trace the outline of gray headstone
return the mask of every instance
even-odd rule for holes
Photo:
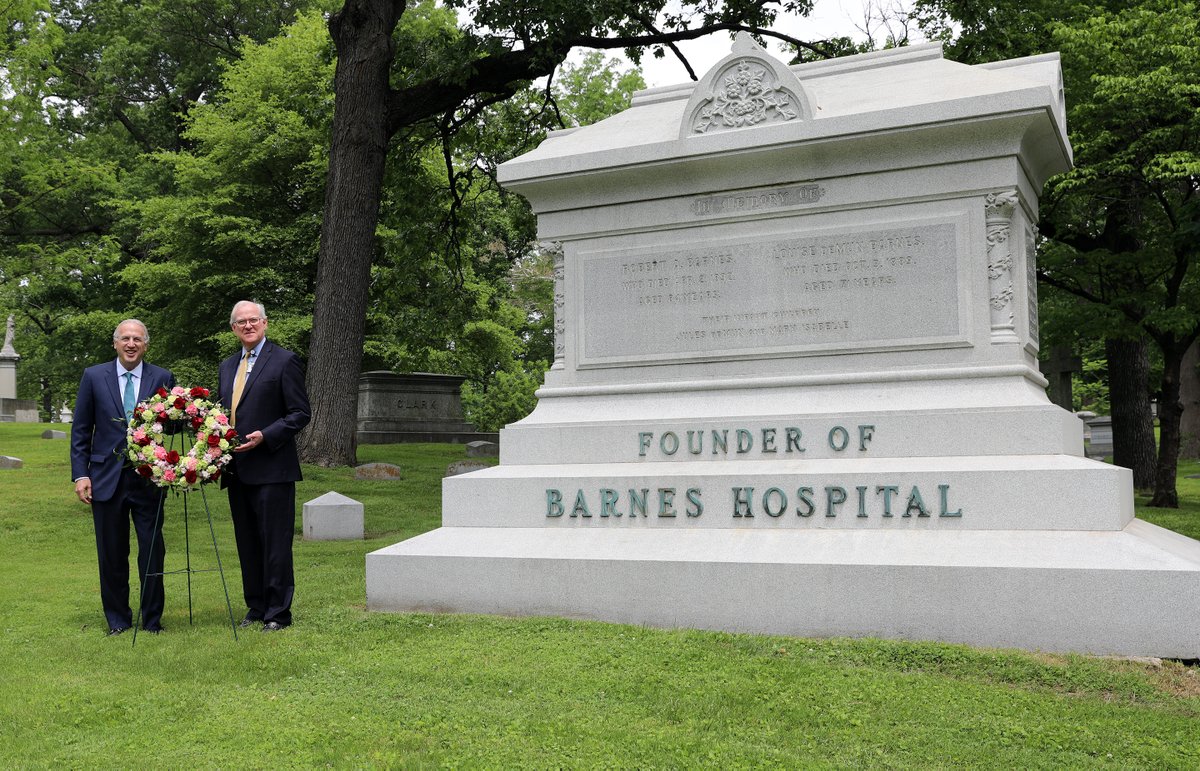
[[[1113,443],[1112,420],[1111,416],[1099,416],[1086,421],[1090,434],[1090,440],[1088,446],[1088,456],[1094,458],[1102,458],[1112,454],[1114,450]]]
[[[364,535],[364,504],[332,491],[304,504],[302,510],[302,531],[304,540],[353,540],[362,539]]]
[[[496,434],[480,432],[464,418],[460,390],[464,376],[429,373],[400,374],[388,371],[372,371],[359,375],[356,437],[359,444],[422,442],[466,443],[470,441],[496,438]]]
[[[499,445],[493,442],[479,440],[481,441],[473,441],[466,444],[467,457],[498,457]]]
[[[41,438],[46,439],[66,439],[67,437],[66,433],[62,431],[50,429],[47,429],[41,433]]]
[[[393,464],[374,462],[360,465],[355,468],[355,480],[389,481],[393,481],[402,479],[402,471],[400,467]]]
[[[481,470],[489,467],[489,464],[478,461],[463,460],[454,462],[448,466],[445,475],[447,477],[455,476]]]
[[[23,463],[21,459],[9,456],[0,456],[0,469],[18,469],[23,467]]]

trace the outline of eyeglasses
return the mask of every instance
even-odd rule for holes
[[[265,318],[257,317],[250,317],[252,318],[241,319],[233,321],[232,325],[238,328],[242,328],[243,329],[249,326],[256,326],[265,320]]]

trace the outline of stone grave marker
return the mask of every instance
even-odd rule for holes
[[[0,347],[0,422],[40,422],[36,401],[17,398],[17,366],[20,356],[13,347],[15,328],[14,316],[10,315],[7,320],[3,343]]]
[[[21,459],[15,457],[0,455],[0,469],[19,469],[23,467],[23,463]]]
[[[465,460],[452,462],[448,467],[444,476],[447,477],[456,476],[482,470],[491,467],[487,464],[479,461]]]
[[[387,481],[393,481],[402,479],[402,468],[393,464],[373,462],[355,466],[355,479],[360,480]]]
[[[478,431],[464,419],[460,390],[464,378],[460,376],[428,373],[399,374],[388,371],[370,371],[362,374],[359,380],[357,438],[360,444],[427,442],[444,442],[461,444],[479,440],[496,440],[496,435]]]
[[[333,491],[305,503],[302,508],[302,532],[305,540],[361,540],[364,536],[364,508],[362,503]]]
[[[1099,459],[1112,455],[1114,451],[1113,440],[1112,416],[1097,416],[1087,421],[1089,431],[1088,456]]]
[[[499,454],[499,447],[497,443],[493,442],[480,440],[467,443],[466,450],[468,457],[497,457]]]
[[[443,480],[442,527],[366,555],[367,603],[374,610],[556,615],[637,624],[807,636],[873,636],[1055,651],[1189,658],[1200,656],[1200,543],[1134,518],[1131,472],[1083,457],[1083,421],[1048,400],[1038,364],[1035,227],[1042,184],[1072,166],[1057,54],[970,66],[946,60],[936,43],[786,67],[740,35],[731,52],[698,82],[639,92],[628,110],[594,125],[553,132],[538,148],[501,166],[500,182],[531,201],[543,247],[555,260],[555,357],[531,415],[501,431],[499,466]]]
[[[67,439],[67,433],[59,430],[48,429],[42,432],[41,437],[43,439]]]

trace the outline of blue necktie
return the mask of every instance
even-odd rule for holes
[[[133,383],[133,373],[127,372],[123,374],[126,380],[123,395],[124,408],[127,420],[131,419],[137,402],[136,392]]]

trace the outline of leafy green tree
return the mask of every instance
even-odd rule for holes
[[[704,0],[683,0],[667,11],[665,0],[540,0],[520,4],[501,0],[453,0],[446,5],[461,10],[469,22],[444,36],[411,35],[399,23],[409,9],[401,0],[347,0],[330,18],[329,27],[338,55],[335,88],[336,98],[314,308],[311,359],[308,381],[314,412],[301,453],[306,461],[322,465],[345,465],[353,462],[354,382],[362,362],[372,265],[380,253],[377,231],[389,153],[398,149],[474,125],[485,110],[513,98],[537,78],[552,76],[574,48],[625,49],[637,56],[644,47],[658,48],[719,31],[758,30],[769,25],[778,10],[805,13],[811,10],[811,0],[729,0],[721,4]]]
[[[198,321],[166,284],[170,276],[139,270],[143,262],[164,258],[140,232],[142,217],[137,202],[162,194],[173,183],[156,154],[184,147],[189,110],[216,86],[218,74],[246,40],[267,39],[304,3],[233,0],[150,0],[133,4],[119,0],[15,0],[2,8],[9,25],[0,45],[0,119],[8,130],[0,133],[0,304],[19,315],[20,349],[29,353],[22,362],[22,393],[37,392],[44,408],[73,393],[79,368],[99,356],[111,356],[109,319],[140,315],[151,325],[155,358],[177,348],[165,346],[171,330],[194,330]],[[66,340],[64,336],[94,334],[85,344]]]
[[[1175,480],[1180,442],[1180,365],[1187,349],[1200,334],[1200,288],[1195,270],[1200,251],[1200,115],[1196,105],[1200,89],[1200,21],[1195,4],[1154,1],[1114,13],[1102,13],[1078,23],[1057,25],[1053,31],[1063,58],[1077,168],[1049,182],[1043,231],[1052,243],[1041,258],[1041,280],[1086,301],[1103,307],[1114,323],[1122,324],[1152,340],[1162,357],[1159,403],[1160,442],[1151,505],[1177,507]]]
[[[1039,280],[1050,290],[1043,297],[1053,298],[1056,292],[1076,300],[1070,324],[1106,338],[1109,377],[1123,380],[1111,383],[1117,462],[1133,467],[1140,485],[1153,475],[1153,505],[1176,506],[1174,483],[1179,444],[1179,361],[1196,332],[1197,304],[1193,263],[1196,249],[1198,47],[1195,3],[1152,0],[1141,2],[1021,0],[1013,2],[962,0],[917,0],[917,13],[926,31],[951,42],[951,55],[971,63],[1059,49],[1062,53],[1068,117],[1077,168],[1049,182],[1042,199]],[[1157,385],[1161,438],[1152,470],[1148,465],[1154,446],[1144,382],[1156,358],[1163,363]]]

